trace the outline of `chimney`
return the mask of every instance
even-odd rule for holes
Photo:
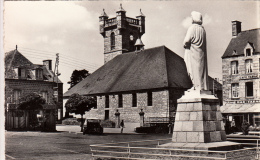
[[[44,65],[48,68],[46,69],[52,70],[52,60],[43,60],[43,65]]]
[[[241,32],[241,22],[236,20],[234,21],[232,21],[232,36],[235,37]]]

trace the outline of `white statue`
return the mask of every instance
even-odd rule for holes
[[[208,90],[208,73],[207,60],[206,39],[206,33],[204,28],[202,25],[202,17],[201,13],[194,11],[191,14],[192,20],[192,24],[189,28],[187,32],[186,36],[184,40],[184,46],[185,50],[184,61],[185,61],[188,73],[192,81],[193,85],[193,90],[201,91],[202,90]]]

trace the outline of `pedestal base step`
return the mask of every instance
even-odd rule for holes
[[[173,142],[164,144],[157,146],[160,148],[167,148],[180,149],[197,150],[201,150],[218,151],[229,151],[233,150],[242,149],[243,148],[242,144],[234,142],[226,141],[223,141],[221,142],[202,143],[175,143]]]

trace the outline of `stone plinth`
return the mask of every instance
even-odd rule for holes
[[[222,115],[220,111],[220,107],[218,104],[218,99],[213,97],[209,98],[198,97],[200,98],[186,99],[178,99],[178,105],[176,115],[172,141],[179,143],[199,143],[218,142],[226,140],[226,136],[224,126],[222,119]]]
[[[229,142],[226,141],[226,135],[219,104],[218,99],[211,94],[211,92],[207,91],[202,92],[193,90],[195,91],[184,92],[186,93],[182,98],[178,100],[178,105],[176,114],[174,127],[172,139],[172,143],[164,144],[159,147],[174,148],[188,149],[207,150],[229,150],[243,148],[239,143]]]

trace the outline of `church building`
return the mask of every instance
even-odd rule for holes
[[[223,88],[223,105],[221,108],[222,113],[230,120],[234,119],[238,128],[242,125],[243,120],[247,120],[251,125],[256,126],[260,126],[260,74],[260,45],[259,41],[260,37],[260,28],[256,29],[241,31],[241,22],[237,21],[232,21],[232,38],[222,57]]]
[[[145,32],[145,17],[141,10],[139,15],[134,18],[126,17],[126,11],[121,7],[116,13],[116,17],[109,18],[104,10],[99,18],[100,26],[100,33],[104,39],[104,60],[105,64],[65,93],[64,98],[68,99],[73,93],[77,93],[81,95],[87,95],[96,96],[97,100],[97,107],[86,113],[86,119],[96,118],[104,120],[109,120],[118,123],[118,115],[120,115],[120,119],[125,121],[125,123],[130,123],[135,127],[140,126],[141,122],[140,115],[144,114],[145,121],[155,118],[160,119],[166,119],[167,123],[174,118],[177,106],[177,100],[185,93],[183,92],[192,87],[192,83],[187,73],[185,62],[181,57],[169,49],[165,46],[160,46],[148,49],[144,49],[144,45],[140,39]]]

